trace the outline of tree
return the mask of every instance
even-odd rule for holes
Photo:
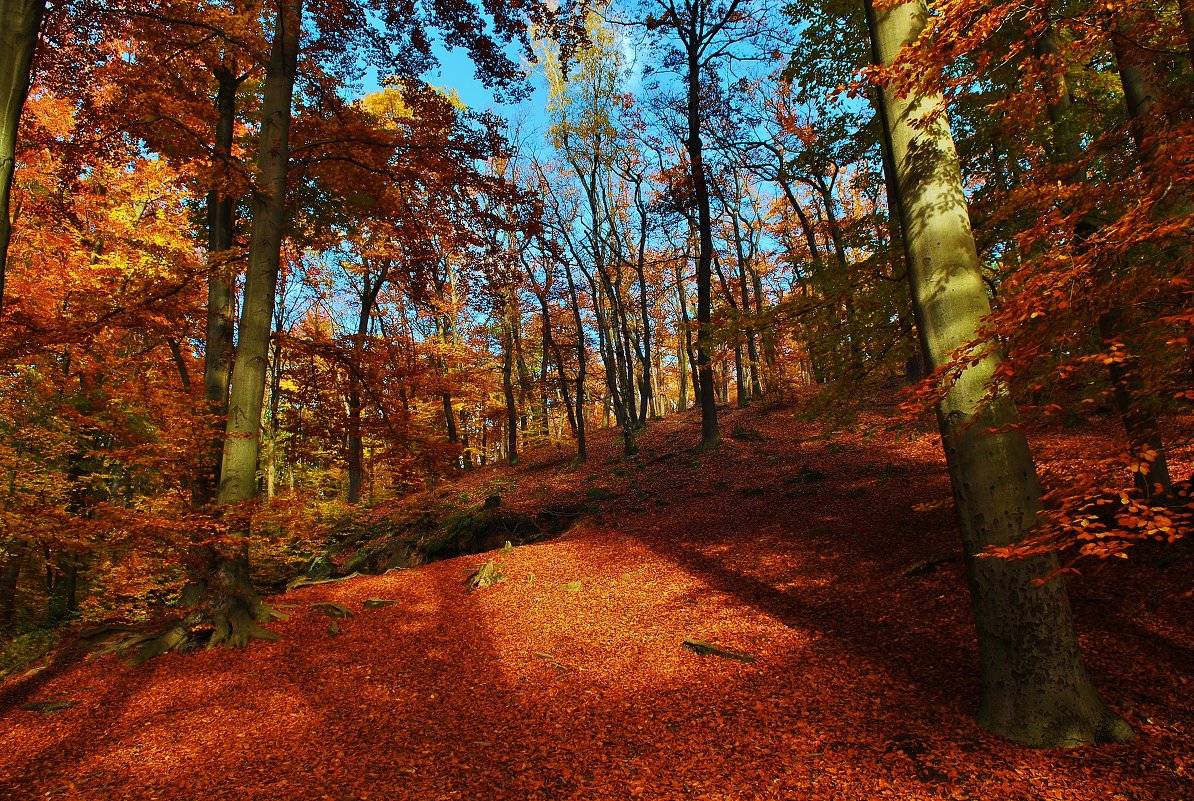
[[[1129,740],[1133,736],[1126,722],[1107,708],[1090,681],[1080,655],[1066,592],[1053,553],[1014,561],[989,557],[986,548],[1016,542],[1034,527],[1041,504],[1034,463],[1024,435],[1018,430],[1015,406],[995,378],[1001,358],[996,350],[987,349],[950,372],[937,405],[938,421],[954,491],[978,633],[983,690],[977,719],[994,733],[1031,746],[1074,746],[1092,742]],[[889,71],[882,87],[911,263],[908,276],[925,359],[931,369],[948,368],[959,354],[972,345],[990,308],[969,223],[961,175],[941,94],[907,79],[895,87]],[[877,11],[868,0],[867,9],[875,63],[889,69],[924,30],[928,11],[922,2],[906,2]]]
[[[679,51],[670,60],[680,73],[684,84],[685,140],[692,202],[696,209],[698,245],[696,264],[697,298],[697,335],[696,364],[700,378],[697,387],[702,415],[701,448],[715,448],[721,444],[711,358],[713,339],[712,323],[713,219],[702,131],[703,103],[705,74],[718,62],[760,32],[759,22],[747,13],[745,1],[713,2],[709,0],[655,0],[660,15],[647,17],[646,24],[650,30],[665,29],[679,41]]]
[[[233,369],[217,502],[225,506],[251,501],[256,495],[258,461],[268,352],[286,212],[291,106],[297,68],[302,16],[302,0],[280,0],[276,13],[271,54],[266,68],[257,158],[258,184],[255,188],[243,307],[238,328],[237,355]],[[242,648],[252,638],[277,639],[259,624],[278,615],[258,597],[248,572],[247,542],[234,544],[232,554],[217,556],[204,590],[212,595],[211,610],[214,628],[211,645],[224,642]],[[247,527],[237,533],[248,536]]]
[[[4,312],[3,301],[8,249],[11,236],[11,217],[9,205],[16,162],[16,143],[21,115],[30,85],[32,65],[42,19],[46,6],[46,0],[0,0],[0,313]]]

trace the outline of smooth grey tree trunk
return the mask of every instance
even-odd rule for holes
[[[588,350],[576,283],[570,265],[564,264],[564,271],[569,292],[568,297],[576,334],[576,349],[578,362],[575,394],[576,418],[577,459],[584,462],[587,458],[587,446],[586,439],[587,425],[585,412],[587,400],[586,387]],[[561,382],[563,377],[561,372]]]
[[[208,293],[204,363],[204,396],[208,411],[215,418],[209,450],[202,455],[200,475],[194,496],[197,503],[206,504],[214,499],[219,485],[230,376],[233,356],[233,330],[234,326],[233,295],[234,272],[231,266],[231,252],[234,242],[234,200],[222,186],[216,186],[207,195],[208,231]],[[216,173],[226,172],[231,155],[236,117],[236,97],[239,81],[226,67],[220,67],[215,72],[218,86],[216,100],[218,116],[214,148]]]
[[[979,723],[991,732],[1029,746],[1070,747],[1098,741],[1127,741],[1134,736],[1125,721],[1108,709],[1089,680],[1079,649],[1069,604],[1054,555],[1012,560],[980,556],[987,547],[1014,544],[1035,526],[1042,499],[1026,437],[1015,428],[1017,414],[1008,394],[993,383],[1000,356],[994,351],[960,373],[937,406],[938,421],[953,487],[976,623],[982,679]],[[915,85],[906,95],[883,88],[909,255],[909,280],[923,351],[930,370],[950,362],[959,348],[974,340],[990,308],[969,223],[959,165],[941,94]],[[919,0],[878,12],[865,0],[875,61],[889,66],[903,47],[917,40],[928,14]]]
[[[286,189],[289,155],[288,143],[293,90],[296,76],[303,0],[290,0],[279,4],[270,58],[266,71],[261,115],[262,120],[258,150],[258,182],[255,191],[243,307],[238,328],[237,356],[233,369],[218,498],[220,505],[233,505],[254,499],[257,493],[257,473],[268,351],[286,215]],[[257,624],[275,615],[260,599],[249,580],[247,542],[235,554],[217,559],[211,590],[215,595],[212,645],[224,642],[241,647],[254,637],[273,638],[272,634]]]
[[[0,313],[2,313],[8,248],[11,236],[10,198],[15,169],[16,142],[20,118],[30,85],[33,59],[47,0],[0,0]]]

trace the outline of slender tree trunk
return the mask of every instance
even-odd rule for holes
[[[480,466],[485,467],[488,463],[488,418],[482,414],[481,419],[481,433],[482,437],[481,444],[481,448],[479,460]]]
[[[472,452],[470,450],[469,429],[468,424],[470,419],[467,411],[462,409],[460,417],[460,439],[463,461],[463,466],[466,471],[474,469],[475,466]]]
[[[219,483],[230,376],[233,357],[233,271],[230,257],[234,242],[234,198],[227,195],[225,187],[217,185],[209,192],[207,198],[208,238],[208,292],[204,362],[204,398],[209,412],[213,417],[213,430],[208,452],[201,459],[201,475],[196,484],[195,501],[202,506],[214,500]],[[216,129],[213,165],[217,174],[226,175],[232,148],[236,114],[237,79],[228,68],[220,67],[214,72],[218,82],[216,105],[219,115]]]
[[[612,333],[612,327],[608,320],[610,312],[605,305],[605,293],[602,284],[599,284],[592,274],[586,273],[586,277],[593,300],[593,308],[598,336],[598,351],[602,359],[607,397],[612,404],[617,423],[621,425],[625,416],[619,391],[618,378],[620,373],[615,356],[615,343]]]
[[[678,410],[682,412],[688,410],[688,372],[689,368],[687,356],[687,350],[682,339],[682,332],[678,332],[677,343],[677,352],[679,379],[678,402]]]
[[[276,481],[278,449],[280,395],[282,366],[281,365],[281,343],[275,340],[271,346],[271,357],[269,365],[269,380],[267,389],[269,400],[268,414],[263,422],[267,429],[266,482],[266,497],[272,500],[276,493]],[[275,314],[275,320],[280,330],[281,322]]]
[[[694,351],[691,332],[692,327],[688,306],[688,297],[681,262],[677,261],[675,275],[679,305],[681,330],[679,333],[687,367],[690,371],[694,396],[700,397],[700,376]],[[687,410],[688,406],[685,402],[682,410]]]
[[[12,537],[5,548],[5,555],[0,573],[0,632],[10,628],[15,620],[16,606],[16,595],[25,555],[28,546],[24,541]]]
[[[761,399],[763,392],[760,376],[760,356],[758,348],[756,331],[753,325],[747,327],[747,368],[749,372],[750,396],[751,400]],[[741,307],[744,314],[749,314],[751,310],[747,274],[748,268],[746,262],[740,262],[740,275]]]
[[[986,547],[1015,544],[1034,526],[1041,502],[1034,464],[1024,436],[1015,426],[1016,410],[1004,390],[989,398],[1000,357],[995,352],[963,371],[938,404],[938,420],[954,492],[976,620],[982,679],[979,723],[993,732],[1026,745],[1049,747],[1132,739],[1130,727],[1106,706],[1089,680],[1079,649],[1069,605],[1054,555],[1015,560],[980,557]],[[909,277],[921,342],[930,370],[941,366],[976,335],[990,308],[970,227],[959,166],[941,95],[921,87],[901,97],[884,88],[900,193],[906,214],[903,222],[910,252]],[[878,12],[865,0],[874,56],[878,64],[890,65],[903,47],[915,41],[926,23],[927,9],[919,0]]]
[[[687,68],[687,137],[686,142],[697,209],[697,227],[699,240],[697,264],[697,342],[696,363],[700,378],[698,390],[702,417],[702,433],[700,446],[705,449],[718,447],[722,442],[717,416],[717,403],[711,362],[712,340],[712,274],[713,246],[711,206],[704,164],[700,126],[700,64],[694,46],[690,44]]]
[[[361,428],[362,404],[359,380],[354,371],[349,370],[348,408],[347,457],[348,474],[347,503],[354,506],[359,503],[362,484],[363,464],[363,441]],[[359,345],[353,348],[359,352]]]
[[[548,376],[552,353],[551,348],[550,321],[547,319],[543,319],[543,336],[541,340],[541,357],[538,380],[540,413],[539,428],[540,435],[546,439],[550,439],[551,435],[550,402],[550,395],[548,387]]]
[[[441,395],[447,437],[450,444],[457,444],[460,440],[451,392],[446,389]],[[456,328],[453,311],[453,315],[444,314],[441,319],[440,326],[441,339],[444,345],[451,344],[456,345]],[[446,383],[449,375],[449,364],[447,358],[441,358],[439,364],[443,379]],[[453,286],[453,309],[455,309],[455,292]]]
[[[1135,323],[1135,313],[1131,307],[1117,301],[1098,318],[1098,329],[1104,348],[1120,357],[1107,367],[1113,386],[1117,410],[1124,425],[1133,461],[1140,461],[1143,453],[1150,450],[1158,454],[1146,473],[1132,472],[1137,488],[1147,497],[1154,494],[1158,485],[1164,493],[1172,485],[1158,419],[1150,406],[1150,399],[1141,374],[1141,365],[1132,333]],[[1147,122],[1154,102],[1153,93],[1137,54],[1133,54],[1118,32],[1113,38],[1134,139],[1142,165],[1146,168],[1155,152],[1155,145],[1147,134]],[[1072,101],[1066,76],[1062,73],[1055,77],[1046,104],[1053,134],[1055,158],[1076,166],[1082,154],[1080,136],[1072,118]],[[1093,214],[1078,222],[1076,234],[1080,247],[1103,226],[1097,215]],[[1056,57],[1057,49],[1051,28],[1047,27],[1033,44],[1038,57]],[[1069,174],[1069,181],[1085,184],[1089,179],[1084,170],[1075,167]],[[1100,270],[1100,278],[1106,285],[1115,280],[1110,266]]]
[[[639,353],[642,375],[639,406],[640,424],[645,424],[648,414],[648,409],[654,396],[652,380],[652,326],[647,289],[646,272],[646,259],[649,222],[647,208],[643,198],[642,184],[641,179],[635,181],[635,200],[640,216],[640,226],[637,246],[636,269],[639,293],[639,311],[642,323],[642,347]]]
[[[735,378],[736,406],[739,408],[744,408],[749,405],[749,399],[747,395],[747,381],[745,371],[746,368],[743,356],[743,346],[740,344],[735,347],[734,355],[735,357]]]
[[[507,310],[505,314],[506,319],[505,324],[506,331],[505,341],[503,345],[503,364],[502,369],[503,389],[506,407],[507,456],[509,464],[514,465],[518,463],[518,412],[514,388],[513,374],[514,370],[514,339],[513,324],[510,319],[511,312]]]
[[[1178,0],[1183,32],[1185,37],[1188,57],[1194,60],[1194,0]]]
[[[359,504],[363,472],[362,404],[360,375],[366,341],[369,333],[369,323],[376,301],[389,270],[388,266],[381,266],[377,274],[373,275],[370,267],[366,264],[357,328],[353,343],[353,358],[355,369],[349,371],[348,412],[348,438],[347,457],[349,480],[347,502],[352,505]]]
[[[813,187],[818,193],[825,208],[825,220],[835,258],[844,280],[843,304],[846,320],[845,334],[846,338],[847,365],[852,375],[862,375],[864,371],[863,357],[857,325],[857,318],[854,301],[854,284],[841,230],[837,218],[833,193],[822,175],[816,173],[812,180]]]
[[[47,0],[0,0],[0,314],[2,314],[8,249],[11,236],[10,198],[15,168],[16,144],[20,118],[30,85],[33,59]]]
[[[525,435],[528,425],[528,414],[533,412],[533,404],[531,400],[534,389],[534,378],[526,362],[523,345],[521,328],[522,322],[521,310],[515,297],[512,301],[512,315],[510,320],[512,340],[514,347],[514,366],[517,372],[518,395],[517,399],[519,408],[521,412],[519,419],[519,428]]]
[[[302,0],[284,0],[279,5],[269,63],[265,75],[257,162],[259,181],[253,196],[253,214],[243,306],[239,327],[237,356],[233,369],[218,502],[222,505],[235,505],[255,498],[267,359],[286,216],[286,188],[289,156],[288,139],[302,18]],[[248,575],[247,524],[238,532],[247,539],[231,554],[217,557],[208,590],[215,595],[212,645],[224,642],[242,648],[251,638],[277,638],[258,624],[277,615],[258,596]]]
[[[552,329],[547,286],[536,290],[536,295],[540,303],[543,331],[543,346],[541,378],[544,426],[543,433],[550,436],[550,429],[547,425],[548,419],[547,365],[553,360],[558,376],[558,382],[561,401],[565,407],[567,421],[571,432],[575,437],[577,430],[576,417],[565,376],[565,364],[562,350],[552,333]]]
[[[587,422],[585,412],[586,405],[587,349],[586,338],[576,285],[570,264],[565,264],[564,270],[569,292],[569,298],[576,335],[576,349],[578,362],[575,397],[576,401],[576,423],[577,457],[579,461],[587,460],[586,435]]]
[[[758,365],[759,357],[754,326],[745,326],[747,353],[744,365],[740,345],[735,357],[740,371],[746,370],[750,376],[740,375],[738,383],[739,394],[738,407],[745,407],[752,400],[761,397],[762,392],[758,374]],[[744,319],[751,313],[750,296],[747,275],[754,247],[752,242],[750,255],[744,244],[741,219],[736,208],[730,210],[739,283],[740,307]],[[746,387],[749,382],[751,395],[746,396]]]

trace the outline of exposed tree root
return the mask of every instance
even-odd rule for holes
[[[277,641],[280,636],[261,625],[270,621],[286,619],[286,615],[276,610],[263,600],[249,578],[247,557],[242,553],[231,558],[212,553],[206,565],[205,578],[194,581],[183,590],[181,604],[191,610],[182,620],[162,633],[142,643],[129,663],[140,665],[167,652],[191,650],[205,641],[208,648],[224,645],[242,649],[254,640]]]
[[[1013,726],[1000,726],[980,715],[979,721],[982,726],[992,733],[1030,748],[1059,749],[1075,748],[1096,744],[1132,742],[1137,738],[1130,725],[1120,716],[1099,702],[1098,709],[1089,714],[1079,714],[1071,710],[1071,715],[1043,716],[1019,721]]]

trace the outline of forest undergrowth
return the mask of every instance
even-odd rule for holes
[[[635,458],[624,459],[615,430],[594,432],[587,464],[551,447],[527,454],[521,466],[471,470],[451,486],[477,503],[500,493],[504,508],[530,515],[561,501],[591,502],[597,510],[553,540],[291,591],[269,601],[290,617],[271,626],[281,641],[163,656],[137,668],[112,655],[90,659],[71,649],[0,685],[0,799],[618,799],[1184,799],[1194,786],[1192,560],[1158,569],[1153,552],[1137,548],[1128,559],[1086,563],[1068,580],[1084,651],[1099,691],[1139,734],[1136,743],[1052,752],[1025,749],[987,734],[972,719],[979,689],[972,624],[946,470],[936,434],[893,433],[875,413],[831,436],[795,419],[791,407],[724,412],[725,446],[709,453],[691,450],[701,422],[697,411],[651,423]],[[1042,466],[1075,458],[1102,432],[1089,429],[1034,438]],[[490,558],[506,579],[471,593],[464,579]],[[717,646],[737,659],[684,647],[685,640]],[[1177,453],[1172,462],[1185,476],[1190,454]]]

